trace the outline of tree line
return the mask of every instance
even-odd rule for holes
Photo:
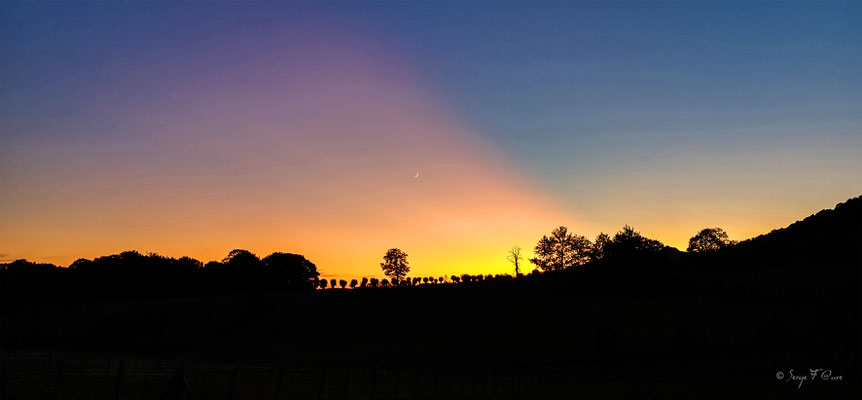
[[[67,269],[48,264],[37,264],[22,259],[1,266],[3,297],[43,295],[49,297],[67,296],[92,298],[187,296],[253,292],[269,290],[315,290],[320,275],[315,264],[299,254],[276,252],[261,258],[246,250],[234,249],[220,261],[212,261],[205,264],[190,257],[172,258],[153,253],[143,254],[134,250],[92,259],[77,259]]]
[[[624,258],[673,249],[657,240],[646,238],[630,226],[626,225],[612,237],[602,232],[592,241],[581,235],[569,232],[564,225],[553,230],[550,235],[542,235],[534,249],[535,256],[529,260],[539,270],[543,272],[563,270],[609,257]],[[722,228],[705,228],[689,239],[688,252],[704,252],[721,250],[735,244]],[[519,247],[515,246],[509,252],[507,259],[514,264],[516,275],[520,273],[520,262],[522,258]]]
[[[379,288],[442,284],[463,284],[512,279],[508,274],[486,275],[467,274],[446,276],[409,277],[410,268],[406,252],[393,247],[385,253],[380,267],[386,278],[336,279],[323,279],[315,264],[300,254],[275,252],[262,258],[245,249],[233,249],[222,260],[205,263],[189,257],[172,258],[153,253],[142,254],[134,250],[92,259],[78,259],[66,268],[20,260],[0,266],[6,281],[48,287],[60,294],[71,290],[62,284],[74,284],[73,292],[84,296],[185,295],[246,292],[265,290],[293,290]],[[670,249],[657,240],[646,238],[627,224],[613,236],[601,233],[592,241],[561,226],[540,238],[534,249],[535,256],[528,260],[535,267],[531,274],[564,270],[607,258],[631,258]],[[687,251],[696,252],[716,251],[735,244],[721,228],[705,228],[690,239]],[[515,265],[515,277],[521,276],[522,255],[518,246],[509,251],[507,259]]]

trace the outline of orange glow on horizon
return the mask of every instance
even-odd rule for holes
[[[690,237],[702,228],[719,226],[739,241],[789,224],[855,195],[839,182],[809,179],[820,183],[789,201],[780,194],[795,191],[791,185],[771,193],[763,187],[778,187],[776,176],[740,170],[724,178],[725,168],[745,169],[740,153],[719,160],[695,160],[712,172],[694,179],[669,161],[634,164],[612,169],[613,160],[599,160],[594,172],[569,171],[580,193],[551,190],[508,154],[493,145],[438,93],[409,62],[381,44],[352,32],[308,27],[307,35],[284,35],[277,48],[262,48],[258,57],[242,57],[202,69],[188,68],[177,86],[156,91],[157,101],[132,104],[102,121],[75,125],[53,120],[33,129],[46,131],[30,140],[27,131],[16,135],[24,139],[5,150],[0,257],[7,261],[21,258],[66,266],[78,258],[92,258],[134,249],[174,257],[189,256],[205,262],[222,259],[231,249],[242,248],[263,256],[275,251],[303,254],[327,277],[381,277],[379,265],[387,249],[397,247],[407,252],[412,276],[513,273],[506,253],[515,244],[523,249],[526,272],[537,240],[561,224],[592,240],[601,231],[612,235],[626,223],[650,238],[684,250]],[[93,93],[110,92],[122,79],[153,83],[175,71],[169,62],[158,60],[92,86]],[[234,37],[232,42],[210,43],[212,54],[245,54],[256,38]],[[772,160],[780,174],[794,156],[753,153],[747,156],[762,164]],[[832,171],[859,171],[859,158],[837,157]],[[80,136],[75,130],[96,130]]]
[[[197,77],[176,94],[177,111],[127,116],[119,129],[138,133],[130,138],[91,145],[40,143],[51,149],[60,166],[45,170],[20,163],[21,178],[8,198],[7,208],[17,211],[6,216],[2,251],[10,256],[67,265],[79,257],[92,258],[132,249],[175,257],[190,256],[204,261],[219,260],[233,248],[244,248],[263,256],[275,251],[304,254],[327,276],[380,276],[379,264],[387,248],[398,247],[407,252],[414,276],[507,272],[506,251],[515,243],[529,251],[531,239],[565,220],[574,222],[496,149],[463,124],[391,54],[360,39],[329,35],[326,40],[291,43],[267,56]]]

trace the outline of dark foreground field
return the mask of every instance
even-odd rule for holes
[[[681,398],[860,398],[862,288],[862,215],[858,198],[837,209],[820,213],[789,227],[710,255],[665,253],[593,263],[576,269],[521,278],[451,285],[289,292],[252,292],[218,296],[101,298],[82,295],[60,298],[39,292],[18,277],[4,274],[2,395],[3,399],[171,399],[350,399],[515,398],[530,399]]]

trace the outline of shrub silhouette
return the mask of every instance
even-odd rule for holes
[[[350,281],[350,285],[351,289],[355,289],[358,284],[358,283],[357,279],[353,279]]]

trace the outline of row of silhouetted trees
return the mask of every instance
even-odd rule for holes
[[[262,290],[304,290],[334,288],[354,288],[398,287],[436,284],[458,284],[510,279],[511,275],[467,275],[408,277],[409,267],[406,253],[399,249],[388,249],[380,265],[387,279],[367,278],[346,280],[322,279],[314,263],[299,254],[276,252],[261,258],[247,250],[234,249],[221,261],[202,262],[189,257],[171,258],[152,253],[143,254],[133,250],[93,259],[78,259],[67,268],[19,260],[0,266],[7,281],[15,281],[20,287],[37,286],[34,290],[47,289],[60,293],[72,291],[82,296],[134,296],[187,295],[215,293],[248,292]],[[656,240],[646,238],[629,226],[625,226],[613,236],[601,233],[592,241],[561,226],[539,240],[534,250],[536,256],[529,260],[535,267],[533,273],[563,270],[606,258],[630,258],[663,251],[674,251]],[[707,228],[691,238],[688,250],[694,252],[719,250],[734,244],[720,228]],[[510,253],[509,259],[516,265],[516,276],[520,275],[520,249],[516,247]]]
[[[512,279],[511,275],[504,274],[490,275],[492,274],[482,275],[461,274],[463,275],[452,275],[448,277],[443,276],[437,277],[407,277],[403,279],[391,278],[380,279],[363,277],[361,280],[353,279],[349,281],[343,279],[339,280],[333,279],[328,280],[324,279],[320,279],[317,284],[320,289],[335,288],[345,289],[349,287],[353,289],[360,288],[393,287],[404,287],[424,285],[451,284],[481,282],[486,281]]]
[[[1,266],[3,293],[8,296],[44,293],[50,296],[72,295],[82,297],[143,297],[177,296],[250,292],[258,292],[262,290],[314,290],[318,284],[319,273],[316,266],[302,255],[276,252],[261,258],[246,250],[237,249],[232,251],[222,260],[203,263],[190,257],[172,258],[152,253],[143,254],[133,250],[93,259],[78,259],[65,269],[49,264],[37,264],[22,259]]]
[[[534,249],[535,257],[529,260],[538,269],[542,271],[558,271],[606,258],[629,258],[662,251],[677,251],[656,240],[647,238],[636,231],[631,226],[626,225],[612,237],[605,233],[599,233],[593,242],[583,236],[569,232],[565,225],[553,230],[550,235],[544,235],[538,242]],[[720,228],[707,228],[702,230],[689,240],[688,252],[702,252],[719,250],[731,246],[737,242],[729,240],[727,233]],[[520,269],[520,248],[516,247],[510,251],[508,259],[515,265],[517,274]]]

